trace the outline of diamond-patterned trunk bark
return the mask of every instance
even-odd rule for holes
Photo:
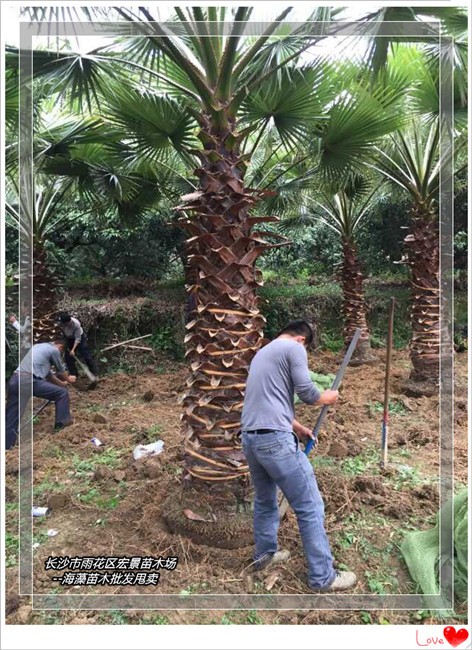
[[[351,361],[359,363],[372,360],[369,332],[366,315],[367,310],[363,288],[364,279],[357,253],[356,244],[352,238],[343,238],[343,251],[342,282],[343,294],[343,309],[344,325],[343,334],[346,346],[350,343],[357,328],[361,328],[361,336]]]
[[[258,199],[257,193],[244,187],[245,159],[238,153],[240,137],[229,128],[219,129],[212,127],[209,120],[202,116],[200,138],[205,148],[198,153],[202,165],[194,172],[200,179],[200,191],[186,198],[191,201],[181,208],[193,215],[178,222],[190,236],[185,242],[191,282],[187,287],[196,311],[195,318],[187,324],[186,355],[191,364],[191,371],[182,400],[183,408],[182,421],[187,477],[223,486],[230,480],[237,492],[241,486],[239,480],[247,476],[248,468],[239,443],[240,418],[249,363],[263,343],[264,318],[260,312],[256,288],[262,285],[262,274],[255,266],[257,258],[270,245],[263,238],[264,233],[252,229],[259,223],[276,219],[267,217],[250,217],[249,212]]]
[[[33,343],[45,342],[60,338],[61,334],[55,320],[57,308],[57,294],[55,281],[47,265],[47,255],[42,243],[35,243],[33,249],[33,261],[32,265],[33,277]]]
[[[436,214],[420,204],[412,209],[412,223],[409,233],[404,241],[411,273],[411,292],[412,306],[411,319],[413,331],[411,345],[411,359],[414,369],[411,378],[417,381],[437,382],[439,378],[440,332],[440,298],[439,275],[439,237],[438,220]]]

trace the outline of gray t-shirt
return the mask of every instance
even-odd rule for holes
[[[32,374],[39,378],[44,379],[50,374],[52,365],[59,372],[65,372],[65,367],[62,361],[59,350],[51,343],[40,343],[34,345],[25,356],[22,360],[16,371]]]
[[[82,328],[79,320],[72,316],[71,319],[68,323],[61,323],[62,328],[65,335],[67,339],[74,339],[75,343],[80,343],[81,337],[83,333],[83,329]]]
[[[303,345],[293,340],[277,338],[257,352],[251,363],[246,388],[241,420],[241,430],[270,429],[291,432],[294,415],[294,393],[306,404],[313,404],[319,400],[320,393],[312,381],[309,373],[307,353]]]

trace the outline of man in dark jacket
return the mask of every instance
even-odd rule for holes
[[[75,356],[79,355],[92,373],[97,377],[97,370],[95,362],[89,349],[87,339],[80,322],[77,318],[71,316],[66,312],[60,312],[58,319],[65,337],[66,348],[65,355],[65,361],[69,372],[74,375],[78,374],[75,360]]]

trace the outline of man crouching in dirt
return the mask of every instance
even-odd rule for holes
[[[76,381],[76,377],[67,373],[60,354],[64,351],[64,343],[61,339],[50,343],[43,343],[35,344],[25,356],[9,381],[7,391],[6,422],[5,426],[6,434],[6,449],[13,447],[16,442],[19,423],[31,395],[55,402],[55,430],[59,430],[72,423],[67,385]],[[55,376],[51,371],[52,365],[56,370]],[[21,378],[21,392],[20,389],[20,376]]]
[[[303,438],[312,437],[312,432],[294,419],[294,392],[306,404],[331,405],[338,399],[338,391],[326,390],[321,394],[310,379],[306,347],[313,342],[313,330],[305,320],[295,320],[288,324],[276,339],[258,351],[251,363],[246,389],[241,421],[242,442],[255,490],[254,513],[254,528],[255,544],[254,567],[258,571],[273,563],[287,561],[291,555],[287,550],[278,551],[277,537],[279,518],[277,498],[277,486],[281,489],[296,515],[308,567],[308,584],[313,591],[328,592],[347,590],[356,584],[356,575],[351,572],[337,572],[333,566],[333,559],[324,526],[324,503],[318,489],[313,469],[306,455],[301,451],[298,438],[293,431]]]

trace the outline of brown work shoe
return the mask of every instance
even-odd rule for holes
[[[348,571],[336,571],[336,577],[332,583],[327,587],[321,588],[317,588],[311,587],[312,591],[324,593],[329,592],[335,592],[348,590],[355,586],[357,579],[356,574],[352,572]]]
[[[290,557],[290,552],[287,550],[281,550],[272,554],[268,554],[257,560],[252,564],[253,570],[255,572],[260,571],[274,564],[280,564],[286,562]]]

